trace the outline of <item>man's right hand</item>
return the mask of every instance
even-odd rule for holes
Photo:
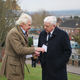
[[[36,51],[35,50],[35,54],[32,56],[40,56],[40,52]]]

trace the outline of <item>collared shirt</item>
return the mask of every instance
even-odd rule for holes
[[[54,30],[54,28],[50,33],[50,37],[51,37]],[[47,42],[48,40],[49,35],[47,33]]]
[[[22,27],[21,27],[20,27],[22,31],[24,34],[25,36],[26,32]]]
[[[24,35],[27,42],[28,42],[28,35],[26,31],[21,27],[21,29]]]

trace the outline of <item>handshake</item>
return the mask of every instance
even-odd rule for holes
[[[41,47],[35,47],[35,54],[33,55],[38,56],[40,55],[40,52],[44,53],[45,51],[45,49]]]

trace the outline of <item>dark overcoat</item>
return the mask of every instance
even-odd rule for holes
[[[67,33],[57,27],[56,27],[53,32],[51,38],[47,41],[46,42],[47,33],[44,31],[41,32],[39,38],[39,42],[38,46],[40,47],[44,44],[47,45],[47,53],[41,53],[39,57],[41,63],[42,69],[42,80],[67,80],[67,76],[66,65],[68,63],[70,55],[71,55],[71,50],[70,41]]]
[[[34,47],[28,47],[28,44],[24,35],[20,27],[18,26],[15,27],[9,31],[9,32],[6,38],[6,42],[5,53],[2,61],[2,65],[0,73],[0,75],[3,75],[1,76],[5,75],[8,80],[24,80],[24,69],[25,57],[27,54],[31,54],[34,53],[35,50]]]

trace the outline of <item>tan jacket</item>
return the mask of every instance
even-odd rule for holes
[[[25,39],[25,37],[20,27],[18,26],[16,27],[15,27],[12,29],[11,29],[6,38],[6,41],[5,54],[2,61],[2,65],[0,73],[0,75],[4,76],[2,75],[4,75],[8,78],[6,79],[15,80],[24,80],[24,70],[25,56],[28,54],[33,54],[35,50],[34,47],[28,47],[27,43]]]

